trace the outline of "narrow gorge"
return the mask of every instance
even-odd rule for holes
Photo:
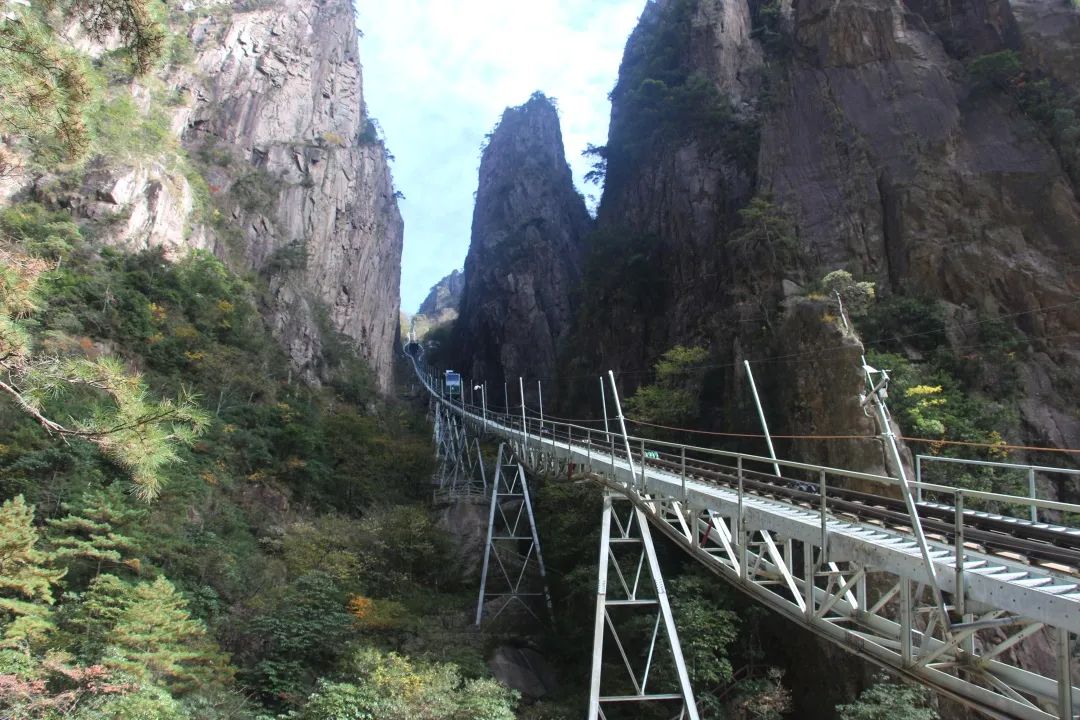
[[[518,4],[301,0],[0,0],[0,718],[30,720],[569,720],[661,720],[665,717],[749,720],[1075,720],[1080,690],[1080,0],[617,0]]]

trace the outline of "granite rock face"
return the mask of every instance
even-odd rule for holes
[[[423,314],[429,316],[437,316],[446,311],[451,310],[456,311],[460,305],[461,298],[464,287],[464,274],[458,270],[454,270],[433,286],[418,310],[418,314]]]
[[[464,286],[464,273],[459,270],[454,270],[433,286],[411,321],[411,330],[416,339],[420,340],[432,330],[448,325],[457,319]]]
[[[856,400],[862,385],[859,341],[837,341],[836,309],[794,298],[831,270],[843,269],[877,284],[878,294],[936,298],[946,308],[948,343],[958,355],[979,341],[978,320],[1000,316],[1029,343],[1018,358],[1020,441],[1075,448],[1080,441],[1080,419],[1064,398],[1080,389],[1079,313],[1071,303],[1080,293],[1080,202],[1051,137],[1006,92],[973,84],[965,63],[983,54],[1017,51],[1026,67],[1075,91],[1080,10],[1057,3],[1017,0],[799,0],[774,6],[757,0],[661,0],[649,4],[628,44],[613,99],[605,193],[599,211],[598,234],[642,255],[645,272],[626,281],[648,294],[594,284],[595,307],[575,327],[571,369],[616,368],[631,378],[646,372],[659,355],[677,343],[709,346],[719,368],[709,382],[724,403],[706,421],[721,429],[753,429],[742,359],[792,357],[782,374],[767,364],[757,377],[775,432],[833,434],[873,432]],[[748,222],[741,214],[754,196],[766,199],[788,220],[797,249],[796,258],[774,258],[768,273],[734,253],[730,241]],[[703,96],[685,90],[704,80],[715,90],[713,107],[726,108],[726,122],[707,124],[690,112],[648,126],[639,120],[665,86],[674,104]],[[829,442],[794,447],[801,459],[848,463],[869,471],[885,470],[879,448],[845,449]]]
[[[1022,395],[1038,401],[1019,407],[1030,442],[1073,445],[1080,440],[1080,421],[1073,411],[1040,389],[1039,377],[1055,376],[1069,385],[1080,349],[1074,339],[1044,341],[1080,330],[1080,312],[1042,312],[1069,302],[1080,290],[1080,279],[1074,271],[1080,258],[1080,203],[1055,149],[1038,127],[1002,93],[972,90],[953,54],[993,52],[1031,43],[1019,4],[1015,16],[1009,3],[983,0],[951,4],[964,11],[939,35],[941,3],[903,3],[898,0],[862,0],[845,4],[803,0],[795,3],[796,51],[784,95],[775,111],[765,115],[760,154],[760,185],[770,190],[794,216],[802,248],[820,269],[844,268],[877,281],[880,291],[937,298],[953,309],[955,345],[972,344],[974,321],[980,316],[1016,316],[1015,324],[1040,351],[1022,362]],[[914,13],[924,5],[931,21]]]
[[[260,208],[240,207],[234,215],[244,231],[239,258],[248,269],[264,270],[284,247],[302,247],[307,262],[289,272],[271,272],[273,299],[270,322],[294,363],[308,380],[318,380],[320,350],[325,332],[340,332],[370,363],[383,390],[389,389],[398,318],[400,266],[403,231],[384,147],[367,119],[352,4],[342,0],[281,0],[267,7],[232,15],[226,23],[208,20],[193,29],[199,71],[190,88],[196,98],[185,125],[184,142],[192,147],[226,147],[252,168],[267,200]],[[222,190],[247,178],[226,167],[221,174]]]
[[[254,10],[227,9],[216,3],[190,3],[192,62],[172,67],[163,79],[172,98],[166,103],[138,81],[131,84],[131,98],[141,110],[164,111],[183,153],[163,142],[160,155],[93,159],[79,187],[71,188],[47,176],[36,180],[31,196],[72,210],[81,219],[101,222],[100,240],[133,251],[162,247],[168,257],[179,257],[193,249],[211,251],[237,271],[258,273],[271,285],[267,320],[302,378],[317,383],[324,373],[322,353],[328,334],[335,334],[370,363],[380,389],[389,390],[398,320],[400,265],[403,230],[384,145],[367,117],[352,4],[346,0],[275,0],[251,4]],[[93,56],[107,50],[75,35],[71,45]],[[201,208],[192,179],[200,174],[206,182]],[[0,186],[0,199],[26,188]]]
[[[476,381],[485,380],[493,384],[521,376],[533,378],[551,376],[560,344],[568,332],[573,316],[571,296],[580,279],[584,237],[592,225],[583,199],[575,190],[566,160],[557,110],[547,98],[537,93],[524,105],[506,110],[482,155],[470,247],[464,270],[465,283],[454,336],[462,373]]]

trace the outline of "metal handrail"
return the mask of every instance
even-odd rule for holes
[[[779,459],[757,455],[659,440],[627,434],[626,438],[633,445],[647,444],[653,447],[671,448],[679,455],[687,452],[726,458],[741,463],[757,463],[769,466],[774,464],[791,469],[877,483],[885,486],[898,487],[901,481],[888,476],[802,462]],[[911,487],[955,495],[961,492],[966,499],[980,499],[1080,514],[1080,504],[1036,499],[1025,496],[979,491],[917,481]],[[580,431],[586,437],[593,434],[607,438],[623,434],[565,422],[545,419],[529,418],[528,428],[541,428],[541,432],[530,436],[530,441],[547,442],[547,437],[542,434],[543,428],[551,427],[553,440],[557,429],[565,429],[569,432]],[[513,431],[519,431],[522,425],[520,417],[509,413],[497,413],[488,408],[487,413],[488,425],[496,424]],[[438,399],[456,411],[462,411],[475,421],[482,422],[481,416],[469,410],[470,406],[451,402],[437,392],[425,381],[428,388]],[[1080,471],[1065,471],[1071,474],[1080,474]],[[1047,468],[1055,471],[1063,469]]]
[[[1033,470],[1037,472],[1052,473],[1057,473],[1080,476],[1080,469],[1075,469],[1017,463],[1009,463],[993,461],[986,461],[962,458],[952,458],[921,454],[916,456],[917,461],[930,461],[947,463],[1006,468],[1012,469]]]
[[[962,493],[965,498],[974,498],[1020,505],[1030,505],[1040,508],[1072,513],[1080,512],[1080,505],[1049,500],[1033,499],[1027,497],[967,489],[924,482],[916,482],[914,486],[928,490],[956,495]]]

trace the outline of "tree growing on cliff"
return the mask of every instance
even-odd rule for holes
[[[696,418],[700,409],[700,397],[704,371],[701,366],[709,355],[704,348],[677,345],[666,352],[655,365],[656,382],[642,387],[626,401],[627,409],[630,414],[645,422],[661,424],[683,423]]]
[[[13,229],[10,213],[0,214],[0,369],[6,377],[0,381],[0,395],[4,395],[50,434],[64,440],[81,439],[94,444],[130,473],[138,495],[146,500],[155,497],[163,484],[163,468],[178,459],[178,447],[191,443],[208,425],[209,419],[190,392],[182,391],[177,400],[152,400],[142,379],[114,358],[44,355],[33,352],[33,340],[27,321],[37,308],[36,287],[41,276],[53,268],[53,262],[15,248],[15,243],[40,251],[29,235]],[[50,417],[49,409],[73,398],[82,409],[78,417],[64,424]],[[42,238],[42,246],[52,248],[54,235]],[[39,235],[48,235],[48,227],[38,227]]]
[[[54,26],[63,19],[77,18],[91,38],[102,43],[114,32],[118,33],[130,60],[130,67],[135,75],[147,74],[164,50],[165,31],[152,17],[147,0],[47,0],[36,7],[26,8],[6,5],[7,12],[0,14],[0,94],[5,100],[0,106],[0,133],[11,134],[57,147],[59,159],[71,161],[81,158],[89,148],[91,138],[81,115],[90,95],[90,87],[80,58],[66,47]],[[0,159],[0,174],[11,168],[11,160]]]
[[[582,156],[593,160],[592,168],[585,176],[585,181],[599,186],[603,186],[607,174],[608,156],[608,151],[606,146],[599,146],[589,143],[586,149],[582,152]]]
[[[757,274],[775,275],[796,262],[799,250],[795,227],[783,209],[767,195],[757,195],[743,208],[738,211],[743,226],[728,238],[728,247],[741,266]]]
[[[826,274],[820,284],[830,300],[837,297],[843,304],[843,308],[850,316],[859,317],[866,314],[877,295],[874,282],[856,281],[849,271],[837,270]]]

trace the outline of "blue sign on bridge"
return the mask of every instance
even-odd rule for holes
[[[449,394],[461,394],[461,378],[460,374],[451,370],[447,370],[445,373],[445,386]]]

